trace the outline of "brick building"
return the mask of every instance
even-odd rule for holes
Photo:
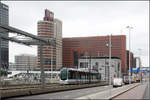
[[[109,47],[107,45],[109,42],[109,36],[97,36],[93,37],[79,37],[67,38],[63,38],[63,66],[71,67],[78,66],[78,59],[83,56],[101,57],[104,57],[109,56]],[[122,69],[123,72],[126,72],[126,36],[124,35],[115,35],[117,36],[112,36],[112,56],[117,57],[119,57],[121,59]]]

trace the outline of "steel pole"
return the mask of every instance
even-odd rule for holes
[[[90,65],[89,74],[91,74],[91,50],[90,53]],[[90,81],[91,84],[91,75],[89,75],[90,77],[89,81]]]
[[[1,73],[2,69],[2,65],[1,52],[1,36],[0,39],[0,81],[1,79],[2,71]]]
[[[105,82],[107,78],[106,77],[107,73],[106,75],[106,55],[105,58],[105,66],[104,64],[105,68]]]
[[[2,76],[1,71],[2,67],[1,69],[2,65],[1,54],[1,36],[0,39],[0,87],[2,87],[1,82],[1,74]],[[1,100],[1,96],[0,94],[0,98]],[[0,93],[1,95],[1,90]]]
[[[42,51],[42,45],[40,45],[40,64],[41,76],[42,88],[45,88],[45,77],[43,64],[43,51],[42,53],[43,49]]]
[[[140,83],[142,83],[142,69],[141,58],[139,58],[139,64],[140,70]],[[139,49],[139,57],[141,56],[141,49]]]
[[[129,84],[131,84],[131,75],[130,68],[131,70],[130,61],[130,52],[131,48],[130,43],[130,33],[131,27],[129,27]]]
[[[51,79],[52,81],[52,77],[53,67],[53,44],[51,47]]]
[[[130,52],[131,48],[130,43],[130,27],[129,30],[129,84],[131,84],[131,75],[130,68],[131,70],[130,66],[131,68],[130,63]]]
[[[130,37],[131,39],[130,32],[132,28],[133,30],[133,27],[127,26],[126,28],[130,29],[129,30],[129,55],[128,53],[129,57],[129,84],[131,84],[131,75],[130,68],[131,70],[130,59],[130,54],[131,48],[130,43],[131,45],[130,40],[131,40]]]
[[[111,87],[111,34],[109,37],[109,84]]]
[[[109,81],[110,93],[110,97],[111,95],[111,34],[109,37]]]

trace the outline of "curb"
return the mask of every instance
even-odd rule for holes
[[[107,93],[106,91],[108,91],[108,90],[102,92],[99,92],[95,94],[90,94],[90,95],[83,96],[75,99],[87,99],[90,100],[90,99],[107,99],[110,100],[113,99],[115,97],[121,94],[123,94],[123,93],[132,89],[141,84],[131,84],[131,87],[129,87],[128,89],[122,90],[121,91],[118,91],[120,88],[118,88],[118,90],[115,90],[113,92],[115,92],[116,91],[116,93],[113,94],[113,95],[109,96],[108,97],[106,96],[106,97],[102,97]],[[102,94],[103,96],[100,96]],[[117,91],[118,91],[118,92]]]
[[[132,89],[140,85],[141,84],[138,84],[134,86],[120,93],[118,93],[114,95],[107,99],[111,100],[116,97]]]

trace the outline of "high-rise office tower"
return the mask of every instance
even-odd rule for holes
[[[8,41],[4,40],[1,39],[0,44],[0,46],[1,50],[0,48],[1,56],[0,55],[1,63],[1,70],[5,70],[4,71],[8,70],[9,62],[8,64],[9,60],[9,48]],[[0,24],[3,25],[8,25],[9,23],[9,13],[8,15],[9,10],[8,6],[0,2]],[[7,32],[4,30],[0,30],[0,35],[7,36],[8,38],[8,32]]]
[[[62,22],[60,20],[56,19],[54,19],[55,27],[56,32],[55,30],[56,34],[56,67],[57,65],[56,69],[60,69],[62,66]]]
[[[44,39],[53,40],[55,40],[56,41],[54,45],[53,46],[47,45],[42,45],[43,51],[43,56],[44,68],[47,70],[51,70],[51,66],[53,71],[54,70],[59,69],[58,67],[60,67],[62,62],[63,61],[59,61],[62,60],[62,53],[61,55],[62,48],[59,48],[58,44],[61,44],[62,42],[61,43],[62,39],[61,41],[62,36],[61,38],[62,30],[61,32],[62,28],[61,28],[62,26],[61,21],[57,20],[59,19],[54,19],[54,13],[46,9],[45,12],[44,20],[40,21],[38,21],[38,36]],[[38,69],[40,66],[40,48],[38,45]]]

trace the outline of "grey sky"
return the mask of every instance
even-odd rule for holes
[[[48,9],[54,12],[54,17],[60,19],[63,23],[63,37],[97,36],[104,36],[111,34],[115,35],[119,35],[122,34],[127,35],[127,50],[128,48],[128,31],[126,28],[128,25],[133,27],[134,28],[131,32],[131,51],[137,56],[141,55],[142,59],[142,63],[144,67],[149,65],[149,2],[147,1],[94,1],[96,2],[88,1],[70,1],[72,2],[64,1],[55,1],[51,2],[45,1],[27,1],[1,1],[4,3],[8,5],[9,5],[9,17],[10,25],[23,30],[31,33],[37,35],[37,22],[38,20],[42,20],[44,15],[44,9]],[[37,55],[37,52],[36,47],[30,47],[19,45],[15,43],[10,43],[10,60],[12,63],[14,59],[14,55],[22,53],[27,53]],[[140,54],[138,50],[139,48],[142,49]]]

